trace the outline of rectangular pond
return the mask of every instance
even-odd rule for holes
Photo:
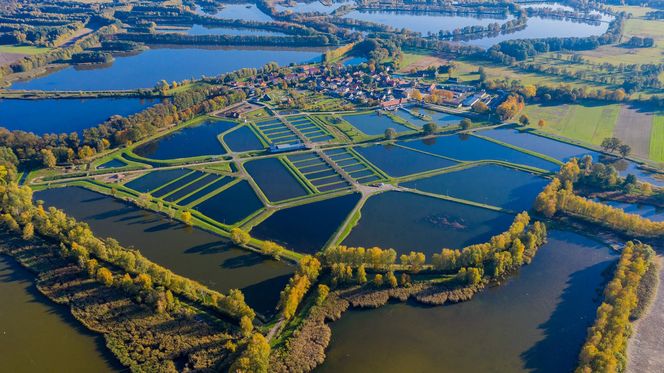
[[[194,206],[193,209],[223,224],[232,225],[244,219],[264,206],[256,195],[247,181],[241,181],[225,190],[208,198]]]
[[[144,175],[125,184],[125,186],[141,193],[147,193],[168,183],[192,171],[189,169],[182,168],[178,169],[160,170],[151,172]]]
[[[458,116],[436,111],[417,106],[411,106],[404,109],[397,110],[394,114],[414,125],[422,127],[428,123],[432,122],[436,123],[439,127],[444,127],[453,125],[457,125],[465,118]]]
[[[303,253],[314,254],[323,249],[325,244],[332,236],[347,217],[359,200],[360,194],[350,194],[344,196],[294,207],[277,211],[264,221],[252,229],[251,235],[257,238],[276,242],[292,250]]]
[[[0,99],[0,126],[12,130],[19,130],[40,135],[53,133],[57,134],[77,132],[81,136],[84,129],[97,126],[114,115],[129,116],[157,103],[157,100],[148,100],[133,98],[97,98],[93,99],[42,99],[38,100]]]
[[[165,216],[141,209],[131,204],[79,187],[70,187],[59,189],[52,189],[36,193],[35,199],[45,200],[46,205],[60,208],[70,215],[89,224],[94,233],[102,237],[113,237],[125,246],[132,246],[140,250],[143,255],[178,274],[200,282],[215,290],[226,292],[231,289],[240,289],[244,292],[247,302],[259,312],[272,313],[279,297],[279,293],[287,282],[292,272],[292,268],[283,263],[268,259],[260,255],[237,248],[228,240],[214,234],[167,219]]]
[[[470,135],[452,135],[397,143],[403,146],[464,161],[491,160],[498,160],[535,167],[549,171],[556,171],[561,167],[554,163],[538,157],[500,145],[496,143]]]
[[[384,114],[380,115],[376,113],[366,113],[364,114],[352,114],[343,116],[342,118],[360,131],[370,136],[379,135],[383,135],[388,128],[394,129],[397,133],[411,131],[411,129],[398,123],[397,123],[388,116]]]
[[[411,193],[399,192],[386,192],[370,197],[361,210],[361,218],[343,243],[348,246],[393,248],[399,253],[407,253],[412,250],[424,252],[428,257],[444,248],[460,248],[473,244],[485,242],[492,236],[506,230],[514,219],[513,215]]]
[[[192,194],[186,198],[178,202],[179,205],[184,206],[188,205],[209,194],[213,192],[234,180],[236,180],[231,177],[226,176],[217,180],[206,186],[200,190]]]
[[[245,163],[244,167],[270,201],[280,201],[307,195],[308,193],[304,186],[295,177],[278,158],[266,158]]]
[[[239,152],[259,150],[265,149],[263,145],[253,132],[248,126],[244,126],[224,135],[223,142],[234,152]]]
[[[443,174],[424,179],[420,179],[400,184],[403,186],[427,192],[459,198],[516,211],[530,210],[537,196],[549,182],[549,180],[531,173],[496,165],[482,165],[458,171]]]
[[[353,149],[370,162],[390,175],[395,177],[399,177],[408,175],[452,166],[459,163],[453,161],[396,146],[394,145],[375,145],[368,147],[357,147]]]

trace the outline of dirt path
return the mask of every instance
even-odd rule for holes
[[[660,285],[664,283],[664,267],[660,266],[659,276],[660,286],[650,307],[647,314],[635,323],[632,335],[628,343],[628,360],[626,372],[630,373],[653,372],[664,372],[664,339],[664,292]],[[660,254],[659,259],[661,265],[663,257]]]
[[[0,52],[0,66],[7,64],[10,64],[21,59],[22,58],[28,56],[25,54]]]
[[[651,114],[643,113],[635,109],[622,105],[620,111],[619,116],[614,131],[614,136],[620,139],[630,146],[634,155],[647,159],[649,158],[650,142],[652,129],[653,117]]]

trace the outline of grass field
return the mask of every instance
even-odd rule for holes
[[[653,161],[660,162],[664,162],[664,115],[659,115],[654,118],[653,123],[650,146],[650,157]]]
[[[529,117],[532,125],[536,127],[539,120],[544,118],[546,125],[542,130],[550,133],[596,145],[600,144],[604,138],[612,136],[620,110],[620,105],[616,104],[610,105],[585,106],[579,105],[558,105],[554,106],[528,105],[524,111]]]
[[[4,45],[0,45],[0,53],[22,54],[27,55],[34,55],[38,54],[45,53],[51,50],[51,48],[42,47],[26,46]]]

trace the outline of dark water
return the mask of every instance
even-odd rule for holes
[[[160,160],[183,158],[211,155],[224,155],[226,152],[216,136],[238,124],[234,122],[224,121],[207,120],[199,124],[189,126],[160,138],[137,147],[134,151],[137,155],[148,158]]]
[[[169,202],[173,202],[191,194],[196,191],[213,183],[218,180],[223,178],[223,176],[208,173],[203,177],[173,193],[172,193],[163,199]]]
[[[147,193],[191,172],[190,169],[183,168],[181,169],[174,169],[153,171],[144,175],[125,184],[126,187],[133,189],[141,193]]]
[[[97,99],[55,99],[33,100],[0,99],[0,126],[12,130],[20,130],[37,134],[54,133],[58,134],[76,132],[81,134],[84,129],[97,126],[115,115],[127,116],[140,111],[156,103],[156,100],[144,100],[133,98],[99,98]]]
[[[247,171],[255,181],[270,201],[278,201],[285,200],[306,195],[307,191],[293,175],[286,168],[278,158],[267,158],[249,162],[244,164]]]
[[[559,165],[531,155],[482,139],[473,136],[465,135],[451,135],[427,139],[404,142],[399,142],[400,145],[416,149],[465,161],[488,160],[499,160],[536,167],[546,170],[555,171],[559,170]]]
[[[126,166],[128,164],[121,160],[117,159],[113,159],[109,161],[102,164],[97,167],[97,169],[105,169],[118,168]]]
[[[10,258],[0,255],[0,357],[3,371],[10,372],[60,371],[65,372],[96,372],[119,371],[121,366],[105,347],[103,338],[99,335],[85,330],[80,323],[71,316],[67,307],[54,304],[39,292],[34,285],[34,276]]]
[[[223,139],[224,143],[234,152],[239,152],[255,150],[260,150],[264,148],[264,147],[260,141],[248,126],[243,126],[225,135]]]
[[[359,194],[350,194],[344,196],[277,211],[266,220],[252,229],[251,233],[254,237],[274,241],[290,249],[300,252],[314,254],[324,248],[324,246],[348,215],[359,200]]]
[[[325,362],[318,372],[518,372],[525,371],[547,373],[571,372],[574,368],[588,327],[593,323],[598,300],[597,291],[604,284],[601,273],[616,259],[606,247],[579,235],[567,232],[550,231],[548,244],[542,247],[531,264],[522,268],[517,276],[501,286],[484,291],[468,302],[442,307],[423,307],[406,304],[389,305],[376,310],[346,312],[339,321],[332,323],[332,339]]]
[[[656,186],[664,186],[664,180],[655,178],[653,174],[647,171],[639,169],[636,163],[625,160],[618,160],[612,161],[608,160],[598,152],[589,149],[559,141],[527,132],[522,132],[510,127],[482,131],[477,134],[484,136],[506,143],[546,155],[564,161],[574,157],[581,158],[585,155],[591,155],[595,161],[609,162],[617,169],[619,174],[623,177],[630,173],[634,175],[642,181],[650,183]]]
[[[282,263],[267,259],[257,254],[236,248],[227,240],[219,236],[169,220],[161,215],[153,213],[104,195],[78,187],[68,187],[60,189],[52,189],[36,193],[34,198],[43,200],[49,205],[64,209],[66,213],[89,224],[95,234],[104,237],[113,237],[126,246],[133,246],[139,249],[143,255],[178,274],[200,282],[213,289],[224,292],[234,288],[241,289],[245,294],[248,304],[260,312],[270,312],[276,304],[281,290],[292,272],[292,268]]]
[[[49,75],[22,82],[17,82],[11,86],[15,89],[48,90],[108,90],[150,88],[162,79],[169,82],[217,75],[242,68],[258,68],[269,62],[277,62],[280,66],[307,61],[320,57],[321,52],[291,50],[227,49],[168,48],[162,49],[153,48],[135,55],[124,57],[119,57],[108,67],[89,69],[69,67]]]
[[[219,27],[208,27],[196,24],[190,28],[182,29],[158,29],[158,32],[163,33],[184,33],[190,35],[244,35],[267,36],[284,36],[284,33],[264,30],[256,29],[242,29]]]
[[[155,197],[160,198],[192,182],[205,175],[205,173],[197,170],[198,171],[193,171],[185,176],[164,186],[157,190],[150,193]]]
[[[221,223],[230,225],[238,222],[263,207],[263,206],[251,187],[246,181],[241,181],[220,193],[215,195],[196,205],[194,209],[199,211],[205,215]]]
[[[204,188],[191,195],[184,199],[178,202],[179,205],[184,206],[194,202],[203,197],[211,193],[234,180],[232,177],[226,176],[208,185]]]
[[[364,133],[371,136],[376,135],[383,135],[388,128],[393,128],[397,133],[401,132],[410,131],[411,129],[395,122],[387,115],[378,115],[374,113],[368,114],[356,114],[343,116],[343,119],[351,124],[359,130]]]
[[[453,161],[425,154],[393,145],[375,145],[368,147],[358,147],[354,148],[358,153],[376,166],[392,176],[399,177],[408,175],[452,166],[459,163]]]
[[[407,187],[438,194],[445,195],[518,211],[529,210],[532,206],[536,197],[543,189],[548,184],[549,180],[530,173],[496,165],[483,165],[459,171],[443,174],[429,178],[417,180],[401,184]]]
[[[361,209],[362,218],[344,241],[345,245],[352,246],[392,248],[401,253],[407,253],[412,250],[424,252],[428,257],[444,248],[461,248],[471,244],[485,242],[492,236],[506,230],[514,219],[512,215],[411,193],[399,192],[387,192],[371,197]]]

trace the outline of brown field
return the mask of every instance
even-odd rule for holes
[[[632,108],[623,105],[620,110],[619,117],[614,129],[614,136],[620,139],[632,148],[632,154],[646,159],[649,157],[651,136],[652,132],[653,115],[649,113],[644,113]]]
[[[28,55],[27,54],[11,53],[0,52],[0,66],[12,63]]]
[[[424,56],[411,63],[405,66],[400,70],[401,72],[410,73],[426,69],[431,66],[435,66],[436,67],[447,64],[449,62],[446,60],[438,57],[432,56]]]

